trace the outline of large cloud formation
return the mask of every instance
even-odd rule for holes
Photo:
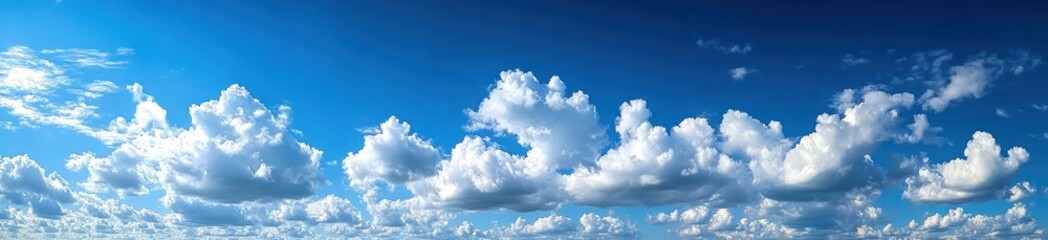
[[[653,205],[680,202],[706,200],[724,204],[743,202],[745,191],[739,186],[749,180],[745,177],[744,165],[719,152],[715,147],[716,138],[713,129],[704,118],[689,118],[684,120],[669,133],[664,127],[652,125],[648,120],[651,114],[643,100],[633,100],[620,106],[621,114],[614,129],[621,135],[620,145],[610,150],[598,160],[595,169],[583,168],[569,176],[565,181],[565,190],[573,196],[575,202],[600,206],[631,205],[640,204]]]
[[[1021,165],[1029,160],[1029,153],[1022,147],[1013,147],[1007,151],[1007,157],[1001,156],[1001,148],[990,133],[982,132],[975,132],[964,151],[965,159],[956,159],[932,166],[922,166],[917,175],[906,179],[907,188],[902,195],[911,200],[919,202],[966,202],[1000,196],[1012,177]]]

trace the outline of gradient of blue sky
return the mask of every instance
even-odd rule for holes
[[[116,116],[132,117],[136,106],[124,86],[139,82],[167,113],[167,121],[180,128],[190,128],[189,106],[218,98],[221,90],[238,83],[274,112],[279,104],[291,106],[292,128],[302,132],[296,139],[324,152],[319,168],[330,184],[316,190],[317,197],[333,194],[350,201],[368,217],[360,192],[350,187],[341,163],[347,153],[359,151],[369,130],[394,115],[446,155],[467,135],[489,136],[509,153],[526,154],[513,136],[465,129],[471,121],[464,109],[477,109],[504,70],[532,71],[542,84],[555,75],[562,78],[569,92],[585,91],[611,141],[601,153],[619,144],[615,124],[619,105],[633,99],[646,99],[652,124],[669,127],[688,117],[706,117],[715,130],[728,109],[742,110],[763,122],[782,121],[784,135],[795,141],[813,131],[818,114],[835,112],[832,99],[842,90],[880,84],[889,93],[908,92],[920,97],[930,86],[919,81],[892,81],[912,76],[913,54],[942,49],[953,55],[942,70],[993,54],[1010,61],[1016,51],[1038,57],[1048,52],[1047,7],[1042,4],[939,2],[905,4],[822,2],[806,6],[760,3],[664,3],[656,5],[622,2],[597,4],[555,1],[523,2],[398,2],[340,1],[306,3],[285,1],[173,2],[104,1],[92,2],[70,0],[58,2],[24,1],[0,3],[0,48],[24,45],[34,50],[82,48],[111,52],[110,59],[127,62],[111,68],[88,68],[65,71],[80,84],[102,79],[115,83],[120,89],[93,101],[99,115],[88,119],[88,126],[103,127]],[[1042,151],[1048,148],[1048,112],[1032,106],[1048,104],[1045,66],[1033,66],[1019,74],[1005,73],[991,81],[980,97],[955,101],[944,111],[921,109],[921,100],[901,113],[893,131],[904,131],[913,114],[926,113],[932,126],[941,127],[941,142],[912,144],[884,141],[868,152],[881,168],[888,169],[905,157],[925,153],[933,164],[961,157],[974,131],[990,132],[1004,151],[1018,145],[1031,154],[1007,185],[1027,181],[1037,188],[1034,195],[1022,200],[1034,220],[1048,219],[1042,205],[1048,180],[1037,171],[1046,167]],[[60,173],[75,191],[88,191],[78,184],[88,177],[86,171],[71,171],[65,164],[71,154],[89,151],[106,157],[114,148],[76,131],[58,126],[23,126],[4,108],[0,120],[13,127],[0,130],[0,157],[26,154],[47,171]],[[531,222],[553,211],[577,221],[587,211],[627,219],[636,225],[639,238],[658,239],[677,237],[677,225],[655,225],[645,219],[652,214],[693,207],[702,201],[649,206],[592,207],[568,202],[556,209],[522,213],[509,210],[466,211],[445,209],[456,214],[448,229],[468,220],[483,230],[511,224],[519,215]],[[1001,198],[948,204],[915,203],[902,197],[906,184],[896,182],[882,185],[875,203],[887,216],[874,229],[890,222],[899,229],[915,218],[919,224],[928,216],[962,206],[967,214],[1001,215],[1014,204]],[[155,190],[144,196],[119,197],[106,192],[97,195],[163,214],[173,214],[159,202],[165,191]],[[406,199],[413,194],[402,186],[395,191],[379,193],[381,198]],[[743,206],[730,208],[736,221],[745,216]],[[854,234],[855,229],[829,229],[830,234]],[[134,48],[133,54],[116,55],[117,48]],[[742,68],[749,74],[733,77],[733,70]]]

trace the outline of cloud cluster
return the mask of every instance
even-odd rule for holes
[[[904,197],[917,202],[966,202],[991,198],[1000,196],[1011,178],[1021,165],[1029,160],[1029,153],[1022,147],[1013,147],[1007,151],[1008,157],[1000,156],[1001,148],[990,133],[983,132],[975,132],[964,151],[965,159],[955,159],[944,163],[931,166],[924,166],[919,169],[918,175],[910,177],[906,179],[907,188],[903,194]]]
[[[65,215],[67,211],[62,204],[76,202],[75,198],[66,181],[56,173],[52,172],[48,174],[33,160],[24,154],[12,157],[0,157],[0,201],[18,205],[28,205],[31,213],[37,216],[48,218],[57,218]]]
[[[620,106],[621,114],[614,129],[620,136],[619,145],[611,149],[598,160],[596,168],[583,168],[565,178],[565,190],[572,195],[574,202],[599,206],[635,205],[640,204],[651,205],[706,200],[723,204],[744,202],[746,191],[741,186],[750,180],[745,177],[744,165],[721,153],[715,148],[716,137],[713,129],[704,118],[687,118],[669,131],[664,127],[652,125],[648,120],[651,114],[644,100],[633,100]]]
[[[77,234],[103,238],[120,232],[130,237],[304,237],[327,236],[391,238],[550,238],[603,239],[640,237],[633,219],[590,213],[569,216],[555,211],[567,204],[603,207],[680,205],[688,208],[647,215],[648,223],[669,226],[681,238],[932,238],[956,236],[1037,237],[1044,234],[1029,215],[1024,202],[1036,191],[1031,182],[1012,183],[1012,178],[1029,157],[1027,150],[1015,146],[1005,156],[990,133],[976,132],[964,152],[964,158],[933,165],[910,158],[886,173],[873,150],[889,140],[902,144],[937,141],[940,128],[932,126],[925,113],[906,113],[914,104],[937,113],[961,100],[981,97],[999,75],[1021,73],[1039,65],[1039,57],[1018,52],[1010,59],[983,54],[945,72],[940,68],[953,56],[945,51],[912,56],[922,62],[910,70],[924,74],[931,89],[919,98],[907,92],[891,93],[883,85],[844,90],[833,99],[834,112],[817,115],[813,132],[795,137],[785,136],[780,121],[762,121],[741,110],[727,110],[717,126],[704,117],[688,117],[671,127],[654,125],[647,101],[636,99],[621,104],[613,129],[618,138],[610,143],[595,107],[583,91],[569,92],[559,76],[542,83],[531,73],[518,70],[504,71],[477,108],[467,110],[469,134],[447,152],[413,131],[408,123],[392,116],[375,128],[365,130],[364,145],[344,157],[341,168],[360,201],[333,195],[317,196],[318,189],[329,184],[319,165],[323,152],[295,138],[289,106],[267,106],[238,84],[228,87],[216,98],[189,107],[189,126],[168,124],[167,111],[137,84],[126,86],[137,105],[132,118],[117,117],[104,127],[90,126],[96,107],[87,103],[119,89],[115,83],[99,80],[82,84],[65,74],[70,69],[121,67],[127,63],[110,57],[133,55],[133,49],[118,49],[115,54],[89,49],[55,49],[36,52],[26,47],[13,47],[0,54],[0,106],[20,121],[19,126],[51,125],[71,129],[92,136],[113,149],[108,155],[85,152],[69,155],[65,167],[88,175],[79,185],[84,192],[73,191],[62,177],[45,171],[25,155],[0,158],[0,202],[7,204],[0,214],[0,238],[71,238]],[[884,186],[905,178],[903,197],[916,202],[964,203],[992,199],[1006,199],[1014,204],[1003,216],[974,215],[959,208],[894,228],[875,204]],[[552,210],[548,216],[480,229],[469,221],[453,224],[457,217],[487,210],[524,212]],[[160,205],[171,212],[161,214],[102,196],[134,197],[161,191]],[[724,44],[716,40],[699,40],[699,46],[729,53],[749,53],[749,44]],[[382,199],[378,185],[405,186],[412,196]],[[509,137],[527,152],[514,154],[512,146],[500,146],[500,137]],[[739,80],[755,70],[742,68],[732,72]]]

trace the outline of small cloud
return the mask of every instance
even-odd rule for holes
[[[749,43],[741,44],[737,44],[723,43],[718,39],[700,39],[695,42],[695,44],[705,49],[715,50],[722,52],[726,54],[745,54],[752,51],[752,47]]]
[[[1007,112],[1006,110],[999,108],[997,108],[996,111],[996,115],[1002,117],[1006,118],[1010,118],[1011,117]]]
[[[1031,104],[1031,107],[1034,109],[1042,111],[1048,111],[1048,104],[1041,105],[1035,104]]]
[[[871,62],[870,60],[861,57],[857,57],[852,54],[846,54],[842,60],[842,63],[846,66],[854,66],[858,65],[867,64]]]
[[[116,49],[117,56],[118,55],[132,55],[135,53],[135,49],[126,47],[120,47]]]
[[[757,72],[757,70],[743,67],[738,67],[730,70],[729,71],[730,76],[733,80],[740,81],[744,79],[745,77],[749,75]]]

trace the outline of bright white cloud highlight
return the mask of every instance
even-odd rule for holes
[[[955,203],[982,200],[998,196],[1021,165],[1029,160],[1029,153],[1022,147],[1013,147],[1007,151],[1007,157],[1001,155],[1001,148],[990,133],[983,132],[975,132],[964,151],[965,159],[958,158],[942,164],[921,167],[917,175],[906,179],[907,188],[903,194],[905,198],[918,202],[950,202]]]
[[[431,145],[429,141],[421,138],[410,132],[411,128],[409,124],[401,121],[395,117],[391,117],[386,121],[371,135],[365,136],[364,147],[356,153],[350,153],[343,161],[343,168],[350,181],[350,185],[359,188],[367,188],[377,181],[382,180],[394,185],[416,180],[436,174],[438,164],[441,160],[441,156],[437,149]]]

